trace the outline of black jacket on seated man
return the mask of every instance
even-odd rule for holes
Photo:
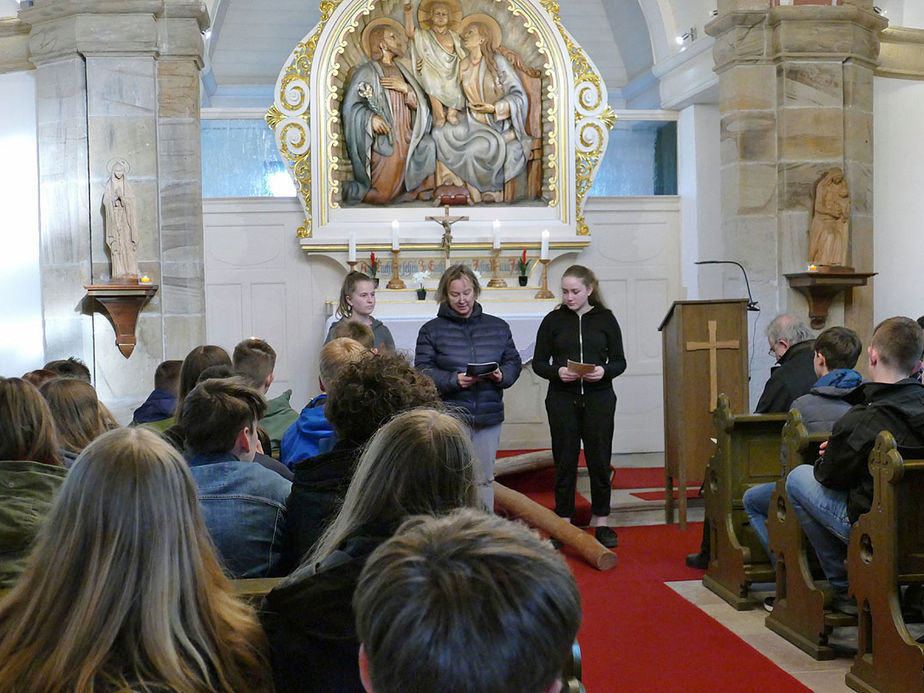
[[[868,459],[878,433],[887,429],[900,447],[924,447],[924,387],[916,379],[907,378],[894,383],[866,382],[849,393],[843,398],[854,405],[835,424],[824,455],[819,457],[814,466],[814,476],[819,483],[828,488],[848,492],[847,513],[851,523],[856,522],[860,515],[870,510],[873,493],[873,480],[869,470]]]
[[[787,413],[795,399],[809,392],[818,378],[814,370],[814,340],[806,340],[793,345],[787,349],[776,365],[771,370],[771,376],[767,382],[755,409],[755,413]]]

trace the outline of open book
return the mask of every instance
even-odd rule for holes
[[[465,375],[469,377],[485,377],[497,370],[499,366],[498,362],[492,361],[493,362],[477,363],[468,363]]]
[[[582,376],[592,373],[595,369],[597,365],[578,362],[570,360],[567,361],[567,369],[570,371]]]

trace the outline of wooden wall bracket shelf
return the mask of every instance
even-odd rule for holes
[[[824,327],[831,302],[834,297],[846,290],[867,285],[867,280],[878,273],[872,272],[856,272],[851,268],[836,268],[828,269],[821,266],[818,270],[787,274],[785,275],[791,287],[803,293],[808,299],[811,325],[812,329],[820,329]]]
[[[99,302],[110,319],[116,331],[116,344],[125,358],[130,356],[136,344],[135,330],[139,313],[143,305],[157,293],[158,285],[153,284],[129,283],[124,284],[110,283],[112,284],[86,285],[87,295],[95,299]]]

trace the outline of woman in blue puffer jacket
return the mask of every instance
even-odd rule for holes
[[[416,346],[415,366],[433,379],[444,402],[459,409],[470,430],[478,458],[475,475],[480,500],[490,512],[493,508],[493,468],[504,418],[503,389],[511,387],[520,375],[522,363],[513,341],[509,326],[504,320],[484,313],[477,299],[480,293],[478,278],[470,268],[462,264],[455,264],[446,269],[439,282],[436,296],[440,304],[437,317],[420,327]],[[466,375],[470,364],[495,363],[498,367],[483,375]]]

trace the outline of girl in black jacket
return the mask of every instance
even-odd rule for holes
[[[591,485],[592,521],[597,541],[612,549],[617,543],[616,533],[608,526],[610,507],[610,467],[616,398],[611,381],[626,369],[620,326],[616,319],[603,303],[596,278],[592,271],[582,265],[573,265],[566,270],[562,278],[562,304],[544,318],[538,330],[533,365],[536,374],[550,381],[546,400],[555,466],[555,511],[559,516],[570,519],[574,512],[578,459],[582,442]]]

